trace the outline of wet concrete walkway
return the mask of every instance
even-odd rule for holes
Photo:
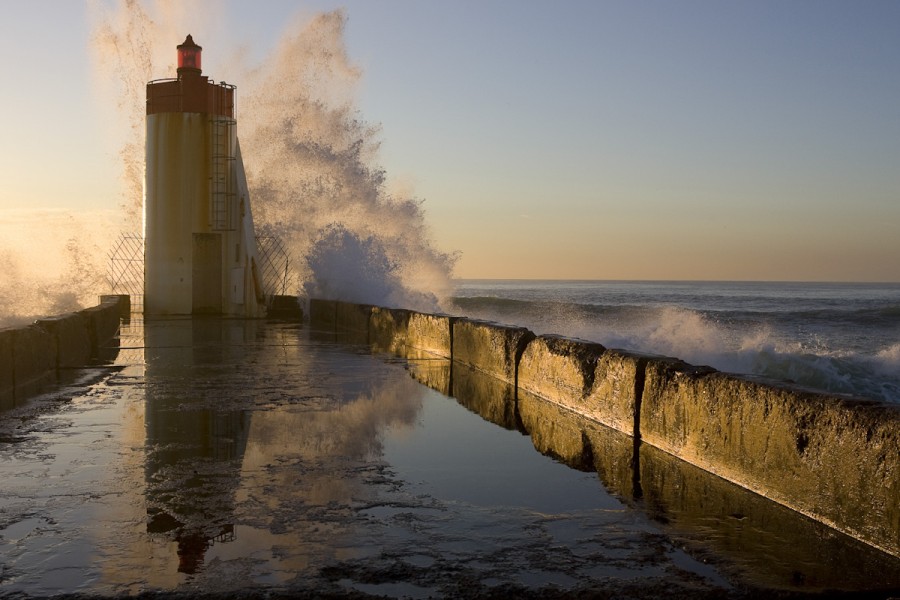
[[[741,509],[713,499],[737,494],[695,473],[674,477],[671,464],[659,459],[669,497],[654,491],[655,482],[600,480],[615,452],[601,458],[565,449],[567,416],[531,398],[515,404],[490,391],[494,383],[454,378],[460,402],[421,383],[440,388],[451,380],[449,364],[426,357],[397,359],[316,335],[296,325],[237,320],[183,319],[125,325],[115,366],[79,371],[80,379],[0,417],[0,595],[22,597],[210,594],[228,596],[544,597],[719,598],[815,594],[829,588],[855,590],[893,587],[897,563],[814,524],[777,510],[737,492]],[[688,495],[685,482],[697,480],[702,495]],[[853,573],[828,576],[850,559]],[[603,442],[610,448],[631,444],[626,438]],[[710,506],[691,509],[698,497],[708,499]],[[575,469],[534,450],[573,462]],[[579,440],[586,436],[583,425],[574,426]]]

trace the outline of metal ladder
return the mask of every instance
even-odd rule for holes
[[[211,229],[215,231],[230,231],[236,229],[237,224],[236,193],[234,183],[233,170],[235,159],[234,136],[235,120],[226,117],[216,116],[211,119],[211,148],[210,193],[211,208],[210,213]]]

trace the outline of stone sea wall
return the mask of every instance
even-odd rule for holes
[[[324,300],[310,300],[310,320],[312,329],[331,332],[340,338],[410,358],[426,356],[450,359],[449,372],[418,366],[424,377],[456,395],[453,371],[479,372],[508,385],[515,403],[534,397],[631,437],[632,443],[615,442],[626,448],[631,457],[606,468],[624,482],[640,479],[638,454],[642,445],[673,456],[900,558],[900,406],[830,394],[748,376],[728,374],[672,358],[605,348],[600,344],[555,336],[537,336],[526,329],[450,316]],[[588,434],[583,431],[555,449],[559,455],[583,453]],[[462,383],[459,392],[473,403],[468,385]],[[492,419],[509,419],[505,408]],[[593,449],[584,460],[596,460],[598,449]]]
[[[40,392],[45,385],[59,381],[60,375],[67,370],[85,366],[93,362],[106,360],[114,349],[121,317],[129,314],[129,296],[103,296],[100,305],[76,312],[37,320],[29,326],[0,329],[0,410],[5,410],[19,405],[30,396]]]

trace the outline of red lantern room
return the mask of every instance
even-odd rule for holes
[[[177,50],[178,72],[180,73],[184,70],[189,70],[201,73],[201,57],[202,47],[195,44],[190,33],[183,43],[177,46]]]
[[[191,113],[205,113],[234,119],[234,86],[222,82],[217,84],[201,73],[201,47],[194,42],[191,35],[187,35],[185,41],[177,47],[177,78],[150,81],[147,85],[147,115],[170,112]]]

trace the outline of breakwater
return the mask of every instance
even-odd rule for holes
[[[130,307],[128,296],[111,295],[102,297],[99,305],[76,312],[39,319],[28,326],[0,329],[0,411],[15,407],[50,384],[58,382],[66,371],[111,358],[108,354],[115,351],[114,346],[121,319],[128,318]]]
[[[538,336],[523,328],[452,316],[324,300],[310,300],[310,321],[313,328],[345,333],[349,340],[370,344],[377,349],[397,353],[423,352],[490,376],[510,386],[511,394],[521,405],[523,398],[536,397],[631,437],[629,460],[616,463],[620,478],[639,482],[642,473],[639,453],[662,451],[895,556],[900,557],[900,406],[809,390],[785,383],[720,372],[673,358],[605,348],[600,344],[555,336]],[[424,376],[456,394],[450,374],[437,370]],[[585,453],[587,433],[572,437],[573,453]],[[599,449],[587,448],[595,456]]]

